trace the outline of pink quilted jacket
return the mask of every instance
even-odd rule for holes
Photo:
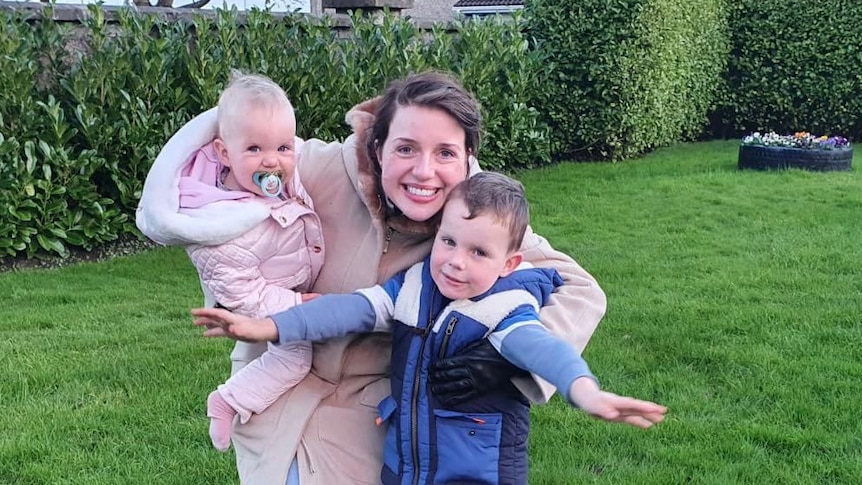
[[[316,280],[324,260],[324,247],[320,221],[313,210],[312,201],[300,183],[298,170],[287,193],[292,197],[286,200],[270,199],[249,194],[221,190],[212,185],[219,167],[210,144],[201,149],[183,171],[184,175],[180,181],[181,206],[196,208],[195,200],[210,203],[220,199],[222,204],[264,205],[268,207],[268,214],[248,231],[232,239],[217,245],[201,244],[188,244],[186,249],[199,274],[208,306],[216,302],[239,313],[256,317],[263,317],[301,303],[300,293],[308,291]]]
[[[303,199],[271,202],[264,200],[259,202],[271,204],[270,216],[248,232],[226,243],[216,246],[188,245],[186,249],[199,274],[206,297],[238,313],[256,317],[263,317],[301,303],[300,293],[308,292],[318,276],[324,257],[324,246],[318,218]]]

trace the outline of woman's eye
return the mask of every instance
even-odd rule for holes
[[[438,152],[437,159],[439,163],[451,163],[460,160],[457,152],[449,149],[443,149]]]
[[[403,155],[409,155],[413,153],[413,151],[412,147],[408,146],[401,146],[396,149],[396,153]]]

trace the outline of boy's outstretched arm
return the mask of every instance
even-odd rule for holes
[[[198,308],[191,311],[194,318],[194,325],[207,328],[203,336],[210,337],[225,337],[250,342],[260,342],[269,341],[283,343],[298,341],[319,341],[341,336],[355,332],[369,332],[376,329],[377,315],[370,301],[361,294],[325,295],[263,319],[256,319],[239,315],[223,309],[207,308]]]
[[[651,402],[620,396],[600,390],[598,383],[584,360],[571,345],[552,334],[538,322],[528,319],[512,323],[511,319],[500,331],[496,331],[488,338],[505,358],[515,365],[539,376],[548,381],[565,394],[569,401],[592,416],[609,421],[620,422],[643,428],[647,428],[663,420],[667,408]]]
[[[204,337],[225,337],[248,342],[262,342],[278,340],[279,336],[275,322],[270,318],[258,319],[236,314],[228,310],[219,308],[197,308],[190,310],[194,318],[193,325],[207,328],[204,333]]]
[[[662,421],[668,408],[664,406],[651,402],[618,395],[600,390],[595,380],[587,377],[582,377],[573,381],[568,391],[568,399],[589,415],[608,421],[619,422],[646,429]]]

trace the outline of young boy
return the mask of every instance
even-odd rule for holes
[[[161,209],[158,200],[143,200],[136,220],[144,233],[153,234],[160,227],[180,226],[188,238],[183,243],[199,274],[207,306],[220,306],[250,317],[261,317],[290,308],[313,296],[307,293],[315,281],[323,263],[323,239],[320,222],[296,172],[296,122],[293,108],[284,91],[267,77],[234,72],[218,103],[218,135],[179,167],[166,167],[158,160],[148,176],[147,183],[157,185],[166,198],[179,196],[179,213]],[[292,342],[279,346],[270,346],[267,352],[234,375],[209,396],[207,414],[211,418],[210,435],[214,447],[223,451],[229,447],[234,416],[238,413],[242,422],[265,409],[279,396],[304,378],[311,367],[311,343]]]
[[[456,186],[448,197],[430,257],[380,285],[348,295],[329,295],[265,319],[252,319],[213,309],[194,309],[195,325],[208,327],[205,336],[222,336],[251,341],[321,340],[353,332],[388,331],[393,333],[391,396],[379,404],[380,422],[390,423],[384,451],[383,483],[446,483],[521,484],[527,482],[527,438],[529,427],[529,403],[521,396],[502,391],[444,410],[428,390],[427,373],[430,364],[486,337],[508,361],[551,382],[575,405],[595,417],[646,428],[663,419],[666,407],[601,391],[586,364],[575,350],[549,333],[538,321],[538,310],[562,280],[555,270],[521,267],[520,244],[529,222],[528,207],[521,184],[502,175],[484,171]]]

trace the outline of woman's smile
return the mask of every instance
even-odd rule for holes
[[[405,190],[411,195],[424,198],[431,197],[438,193],[439,189],[433,188],[421,187],[414,185],[404,185]]]

